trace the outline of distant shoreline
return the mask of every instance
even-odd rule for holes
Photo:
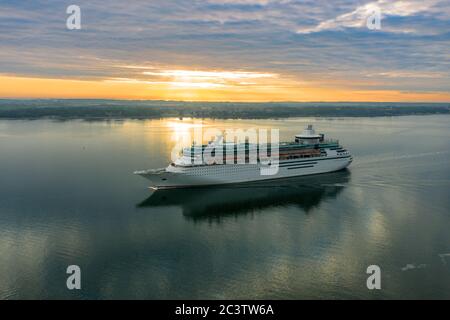
[[[119,100],[87,100],[71,99],[67,100],[49,99],[22,100],[0,99],[0,119],[40,119],[73,120],[77,119],[88,120],[116,120],[135,119],[139,120],[169,118],[198,118],[233,119],[269,119],[303,117],[378,117],[416,115],[450,114],[450,103],[402,103],[384,102],[380,103],[368,102],[285,102],[255,103],[213,102],[194,102]]]

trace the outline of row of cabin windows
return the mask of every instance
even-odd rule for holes
[[[238,163],[237,160],[237,159],[232,160],[230,159],[226,160],[224,159],[222,163],[216,163],[214,162],[210,164],[208,164],[208,166],[217,165],[222,165],[229,164],[227,165],[233,164],[257,164],[255,163],[250,163],[249,157],[248,159],[247,157],[243,163]],[[198,165],[196,164],[194,164],[194,161],[193,161],[190,163],[194,165]],[[199,165],[197,166],[203,166],[203,162],[202,164],[197,164]],[[257,163],[261,162],[259,161],[261,160],[257,159]]]
[[[215,150],[211,152],[211,157],[215,157]],[[245,153],[246,158],[248,158],[250,154],[249,155],[248,149]],[[266,153],[270,158],[271,154],[271,153],[269,149]],[[227,155],[226,153],[223,153],[223,159],[226,159]],[[195,154],[191,154],[190,158],[193,159],[195,158]],[[233,156],[236,158],[237,156],[237,152],[234,152]]]
[[[194,153],[196,152],[191,152],[190,155],[185,155],[192,158],[190,159],[193,159],[196,155],[200,155],[201,153],[202,152]],[[271,155],[271,148],[267,148],[265,153],[269,156]],[[233,150],[235,151],[228,155],[230,155],[233,154],[236,158],[238,152],[236,148]],[[216,153],[216,151],[214,148],[210,153],[212,157],[214,157]],[[227,156],[227,151],[225,148],[222,153],[224,158]],[[245,151],[245,154],[248,158],[250,152],[247,148]],[[259,148],[256,149],[251,151],[254,152],[255,152],[259,154]],[[314,148],[312,149],[319,149],[319,145],[314,145]]]
[[[216,173],[220,171],[220,172],[224,173],[224,172],[228,173],[233,172],[237,172],[248,171],[248,167],[231,167],[233,168],[227,167],[220,167],[223,169],[219,170],[215,170]],[[205,172],[212,173],[208,170],[204,170],[207,168],[197,168],[193,170],[192,169],[192,173],[197,174],[205,174]],[[243,170],[244,169],[246,170]]]

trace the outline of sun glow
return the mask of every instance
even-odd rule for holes
[[[202,71],[180,70],[165,70],[167,71],[153,72],[147,71],[142,73],[146,75],[165,76],[177,78],[204,79],[204,78],[213,79],[240,79],[269,78],[276,77],[276,74],[266,73],[245,72],[237,71]]]

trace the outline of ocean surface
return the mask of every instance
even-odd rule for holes
[[[450,115],[371,118],[295,118],[275,120],[213,120],[185,119],[105,121],[0,120],[0,299],[354,299],[383,299],[450,298]],[[317,130],[337,139],[354,155],[354,161],[347,171],[256,185],[151,192],[145,179],[132,174],[136,170],[165,167],[169,162],[174,145],[198,127],[224,129],[279,128],[282,140],[290,140],[309,123],[314,124]],[[81,290],[68,290],[66,269],[70,264],[81,267]],[[366,268],[377,264],[381,270],[381,290],[368,290]]]

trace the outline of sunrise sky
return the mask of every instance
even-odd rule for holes
[[[450,102],[450,6],[447,0],[396,1],[256,0],[236,0],[102,1],[84,0],[8,1],[2,0],[0,6],[0,98],[88,98],[143,99],[199,101],[411,101]],[[67,30],[66,25],[66,9],[71,3],[81,7],[81,30]],[[380,8],[382,17],[380,30],[369,30],[366,25],[367,17],[373,13],[374,8]]]

